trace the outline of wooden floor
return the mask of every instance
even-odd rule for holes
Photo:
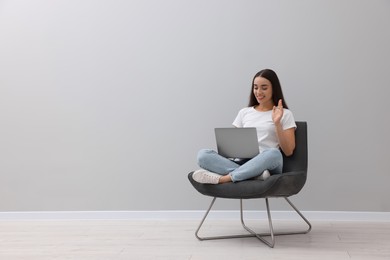
[[[203,260],[212,259],[224,260],[231,259],[316,259],[390,259],[390,222],[373,223],[369,222],[312,222],[313,228],[311,232],[305,235],[281,236],[276,237],[276,246],[272,249],[268,247],[255,238],[251,238],[205,241],[199,241],[195,238],[194,233],[199,221],[185,220],[180,221],[174,220],[159,221],[149,220],[145,221],[125,220],[85,220],[43,221],[17,221],[1,220],[0,225],[0,259],[8,260],[19,259],[27,260],[68,259],[94,260],[99,259],[177,259],[192,260],[199,259]],[[221,221],[211,220],[204,225],[204,235],[215,235],[231,233],[245,233],[238,221],[226,220]],[[282,229],[305,228],[293,222],[274,221],[275,231]],[[266,227],[268,222],[260,220],[256,221],[251,220],[246,223],[258,232],[267,231],[257,227]]]

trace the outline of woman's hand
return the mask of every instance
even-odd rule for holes
[[[278,106],[273,106],[272,115],[272,119],[275,125],[278,125],[280,122],[282,118],[283,114],[283,107],[282,100],[281,98],[278,102]]]
[[[275,125],[277,135],[280,147],[286,156],[288,156],[292,155],[295,148],[295,128],[291,128],[284,130],[283,129],[281,124],[281,120],[284,112],[283,107],[282,101],[281,98],[278,102],[278,107],[274,106],[272,112],[272,119]]]

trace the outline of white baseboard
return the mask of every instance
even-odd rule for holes
[[[206,211],[175,211],[170,211],[46,211],[12,212],[0,212],[0,221],[3,220],[200,220],[204,215]],[[310,221],[359,221],[386,222],[390,221],[390,212],[364,212],[330,211],[302,211],[302,214]],[[218,210],[210,212],[208,219],[228,220],[239,219],[239,211],[231,211]],[[292,220],[300,218],[294,211],[271,211],[272,220]],[[265,211],[253,211],[249,210],[244,212],[245,219],[267,219],[267,215]]]

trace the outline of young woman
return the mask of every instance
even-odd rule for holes
[[[249,103],[248,107],[241,109],[233,122],[233,126],[238,127],[256,127],[260,152],[257,156],[253,158],[241,165],[227,158],[221,156],[213,150],[207,149],[200,150],[198,154],[198,163],[201,168],[193,173],[193,179],[199,183],[216,184],[241,181],[253,178],[258,178],[263,180],[273,174],[278,174],[282,173],[283,163],[283,159],[281,151],[287,156],[291,156],[295,148],[295,132],[296,124],[292,113],[288,108],[285,102],[279,80],[275,72],[269,69],[264,69],[257,73],[253,78]]]

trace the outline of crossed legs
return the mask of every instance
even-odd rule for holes
[[[264,151],[242,165],[220,155],[212,149],[203,149],[198,152],[198,164],[201,168],[200,170],[196,171],[193,176],[194,180],[203,183],[217,184],[219,183],[234,182],[241,181],[257,177],[263,174],[263,172],[267,170],[272,174],[278,174],[282,173],[283,163],[283,158],[279,149],[271,148]]]

